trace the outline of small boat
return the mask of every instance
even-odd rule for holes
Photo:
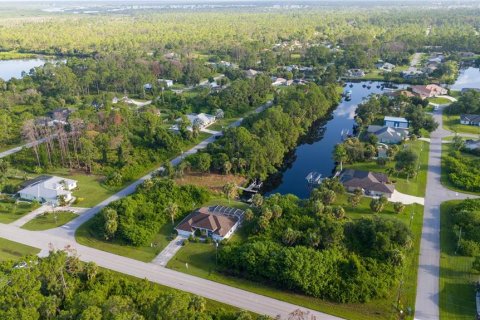
[[[363,84],[362,87],[365,88],[366,86],[367,85]]]
[[[371,87],[372,86],[367,86],[367,90],[368,88],[370,91]]]

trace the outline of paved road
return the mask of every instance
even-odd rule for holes
[[[41,139],[33,143],[28,143],[11,149],[1,152],[0,153],[0,158],[3,158],[20,151],[24,148],[31,148],[32,146],[40,144],[46,141],[46,139]]]
[[[439,275],[440,253],[440,204],[448,200],[472,198],[472,195],[457,193],[442,186],[440,179],[441,177],[441,162],[442,138],[453,135],[442,127],[442,112],[443,108],[434,112],[435,119],[439,124],[438,129],[431,134],[429,161],[425,202],[423,226],[421,240],[417,286],[417,290],[415,310],[415,319],[422,320],[439,320]]]

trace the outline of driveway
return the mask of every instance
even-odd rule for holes
[[[152,263],[160,266],[164,268],[167,264],[173,257],[183,246],[184,241],[187,238],[179,235],[174,239],[162,250],[152,262]]]
[[[50,212],[52,211],[52,207],[48,205],[42,205],[42,206],[38,208],[17,220],[16,220],[10,224],[17,227],[21,227],[31,220],[35,218],[36,216],[46,212]],[[83,213],[88,210],[88,208],[70,207],[57,207],[56,206],[55,211],[59,212],[60,211],[69,211],[79,215]]]
[[[400,202],[406,205],[409,205],[415,203],[422,205],[424,205],[424,203],[425,199],[422,197],[418,197],[401,193],[399,191],[395,190],[391,197],[388,200],[391,202]]]

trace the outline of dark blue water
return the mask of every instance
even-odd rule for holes
[[[299,145],[292,156],[290,165],[283,172],[283,174],[273,178],[271,182],[273,186],[267,194],[277,193],[286,194],[290,193],[302,198],[306,198],[310,195],[310,190],[305,179],[309,172],[315,171],[322,174],[322,177],[328,177],[332,175],[335,165],[332,154],[334,148],[341,140],[341,136],[342,130],[352,132],[354,124],[354,117],[357,106],[371,94],[380,93],[385,92],[380,88],[376,88],[382,83],[378,82],[360,82],[356,83],[348,83],[344,90],[352,90],[352,96],[351,101],[342,101],[334,111],[332,118],[325,123],[321,124],[314,128],[314,132],[310,135],[314,138],[310,140]],[[364,87],[362,85],[371,86],[371,88]]]
[[[11,78],[15,78],[20,79],[22,76],[22,72],[28,73],[32,68],[44,65],[46,61],[42,59],[16,59],[14,60],[0,60],[0,78],[6,81],[10,80]]]

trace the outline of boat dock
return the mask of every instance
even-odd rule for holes
[[[249,186],[245,188],[246,187],[240,187],[238,186],[237,188],[246,192],[253,193],[258,193],[263,185],[263,182],[255,180],[249,185]]]
[[[307,183],[311,186],[317,186],[321,184],[322,182],[322,176],[320,173],[316,172],[310,172],[306,177]]]

